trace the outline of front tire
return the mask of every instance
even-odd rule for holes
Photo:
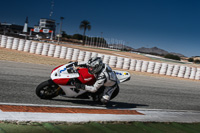
[[[56,84],[50,79],[50,80],[45,81],[38,85],[36,89],[36,95],[42,99],[51,99],[59,95],[60,89],[60,87]]]

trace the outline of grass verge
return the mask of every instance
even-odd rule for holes
[[[200,131],[200,123],[159,123],[149,122],[143,123],[145,122],[117,123],[118,122],[112,123],[97,122],[85,123],[37,123],[23,122],[19,123],[13,122],[14,123],[6,122],[1,122],[0,125],[0,132],[2,133],[6,132],[10,133],[14,133],[19,132],[19,133],[26,132],[33,133],[37,132],[44,133],[52,132],[59,133],[65,132],[82,133],[86,133],[91,132],[100,133],[104,132],[105,133],[131,133],[135,132],[144,133],[161,133],[165,132],[176,133],[199,133]]]

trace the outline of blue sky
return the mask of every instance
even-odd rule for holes
[[[175,52],[183,54],[187,56],[200,56],[200,0],[54,0],[54,11],[52,18],[58,22],[61,16],[65,18],[63,22],[63,29],[68,34],[83,33],[79,28],[80,22],[83,20],[88,20],[92,26],[91,30],[86,32],[87,35],[94,36],[101,36],[101,32],[103,32],[103,37],[108,38],[112,38],[125,41],[127,45],[134,47],[132,48],[149,47],[155,47],[161,48],[170,52]],[[49,16],[51,5],[51,0],[6,0],[1,1],[0,16],[0,22],[5,22],[23,25],[27,15],[29,18],[29,26],[33,26],[37,24],[40,18],[48,18]]]

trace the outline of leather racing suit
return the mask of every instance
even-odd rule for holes
[[[103,64],[103,66],[101,70],[102,71],[100,71],[96,74],[94,74],[94,75],[96,79],[96,83],[95,81],[94,85],[90,86],[89,85],[85,85],[85,90],[90,92],[95,93],[99,91],[103,91],[101,90],[100,89],[104,88],[102,98],[107,101],[111,100],[113,98],[118,94],[119,90],[119,85],[118,87],[119,81],[114,71],[112,71],[112,70],[107,64]],[[87,64],[84,64],[78,63],[78,66],[85,67],[87,67]],[[115,91],[115,94],[112,93]]]

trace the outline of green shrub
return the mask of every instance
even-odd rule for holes
[[[84,37],[80,34],[74,34],[72,37],[73,39],[82,40],[83,38]]]
[[[165,58],[177,60],[179,60],[180,62],[181,58],[179,56],[171,54],[168,54],[163,57]]]
[[[200,60],[199,59],[195,59],[197,60],[194,60],[195,65],[196,64],[200,64]]]
[[[193,62],[195,60],[193,58],[189,58],[188,60],[189,62]]]

